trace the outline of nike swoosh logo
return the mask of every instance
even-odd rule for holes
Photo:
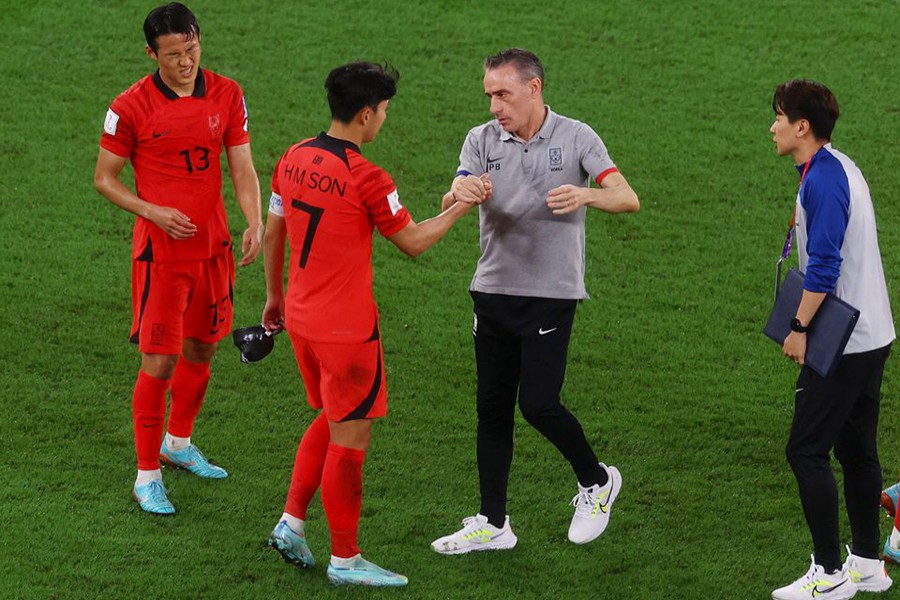
[[[539,329],[538,334],[542,336],[550,333],[558,329],[557,327],[546,330],[542,328]]]
[[[152,132],[152,137],[154,138],[158,138],[166,134],[168,130],[164,130],[164,131],[157,133],[159,132]]]
[[[804,391],[805,388],[797,388],[796,390],[795,388],[795,393],[799,393],[803,391]]]
[[[608,513],[609,509],[609,502],[607,501],[608,502],[603,502],[599,504],[599,511],[605,514]],[[608,499],[608,494],[607,497]]]
[[[833,591],[846,583],[846,579],[838,584],[828,588],[820,589],[817,584],[812,591],[812,596],[815,597],[821,594],[825,594]]]

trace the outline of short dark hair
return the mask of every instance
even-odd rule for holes
[[[527,82],[534,78],[539,78],[543,88],[544,80],[544,68],[539,58],[532,52],[528,50],[519,48],[510,48],[493,55],[486,57],[484,64],[485,71],[497,68],[504,65],[509,64],[513,65],[521,77],[523,82]]]
[[[390,66],[367,62],[354,62],[337,67],[328,74],[324,86],[327,91],[328,102],[332,114],[332,118],[346,124],[351,122],[356,115],[365,107],[376,109],[380,102],[391,99],[396,93],[400,75],[396,69]]]
[[[776,114],[783,114],[793,123],[800,119],[806,119],[810,124],[810,128],[817,139],[830,141],[832,132],[840,113],[839,106],[835,96],[825,85],[816,81],[794,79],[776,86],[773,97],[772,106]]]
[[[195,16],[186,6],[180,3],[174,2],[153,9],[144,20],[143,28],[147,44],[152,49],[154,53],[158,51],[158,45],[157,41],[160,36],[168,34],[184,34],[189,39],[200,36],[200,28]]]

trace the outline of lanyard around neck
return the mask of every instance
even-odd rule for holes
[[[792,246],[794,235],[796,220],[796,203],[795,204],[791,216],[785,242],[781,256],[781,260],[785,260],[789,257]],[[798,189],[799,194],[799,187],[801,187],[810,166],[812,158],[810,158],[805,164],[802,172]]]
[[[797,209],[795,204],[791,216],[782,253],[776,263],[775,292],[775,296],[777,297],[781,284],[781,277],[782,263],[788,259],[792,248],[795,230],[796,220],[796,213]],[[810,166],[813,157],[811,157],[805,164],[802,172],[798,189],[798,194]]]

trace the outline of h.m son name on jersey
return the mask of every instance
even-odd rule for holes
[[[315,171],[289,164],[284,164],[284,176],[296,184],[328,194],[336,194],[343,198],[347,188],[347,181],[340,181],[332,176]]]

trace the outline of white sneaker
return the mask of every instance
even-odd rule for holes
[[[622,485],[622,479],[619,471],[616,467],[599,464],[608,473],[608,482],[602,487],[596,484],[588,488],[578,485],[579,493],[572,499],[572,504],[576,509],[568,531],[568,539],[577,544],[586,544],[600,536],[605,530],[608,524],[612,505],[619,493]]]
[[[488,523],[488,518],[480,514],[464,518],[462,522],[463,528],[455,533],[439,538],[432,543],[433,550],[439,553],[448,555],[463,554],[475,551],[513,549],[517,542],[517,538],[511,530],[509,516],[507,515],[502,528],[498,528]]]
[[[877,559],[868,559],[856,556],[852,554],[849,547],[847,547],[848,556],[846,561],[843,566],[843,571],[847,572],[858,590],[869,592],[880,592],[885,591],[890,588],[892,584],[892,580],[888,575],[885,569],[884,561]]]
[[[850,576],[846,565],[839,571],[833,574],[826,574],[823,567],[815,563],[814,556],[811,556],[811,565],[806,574],[789,585],[777,589],[772,592],[772,599],[777,600],[846,600],[852,598],[857,593],[857,588]]]

